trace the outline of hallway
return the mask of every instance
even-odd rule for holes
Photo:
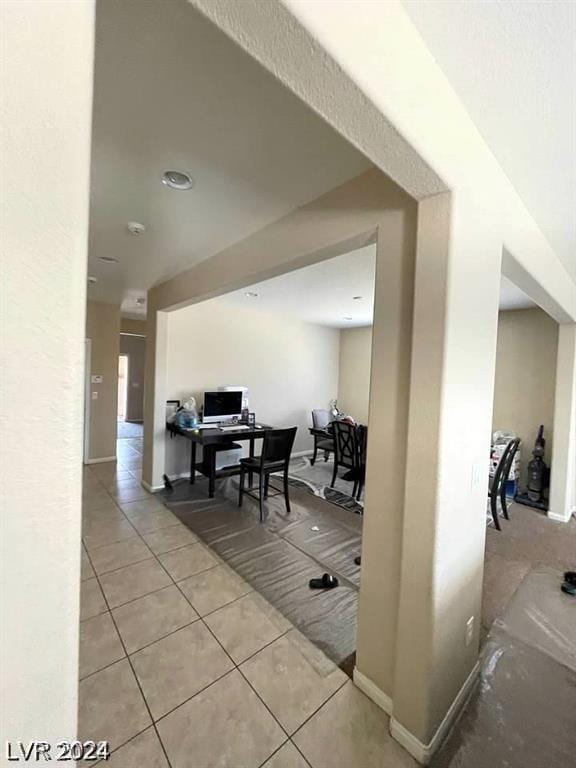
[[[307,640],[156,499],[140,487],[141,440],[119,440],[118,463],[97,464],[84,469],[79,731],[80,739],[110,740],[112,768],[211,768],[216,765],[277,768],[347,768],[353,764],[367,768],[413,768],[417,763],[390,737],[387,716],[355,687],[352,681]]]

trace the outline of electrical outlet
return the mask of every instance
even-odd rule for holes
[[[474,633],[474,624],[475,620],[474,616],[471,616],[466,623],[465,642],[466,646],[470,645],[473,639]]]

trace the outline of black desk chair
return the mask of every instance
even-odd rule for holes
[[[498,516],[497,502],[499,496],[504,517],[509,520],[506,501],[506,484],[512,464],[521,440],[517,438],[509,441],[500,459],[493,477],[488,493],[490,500],[491,511],[494,523],[496,529],[500,531],[501,528]]]
[[[325,463],[328,460],[329,454],[335,451],[334,441],[332,437],[331,419],[331,415],[327,409],[314,409],[312,412],[312,427],[309,431],[314,438],[314,452],[311,461],[311,465],[314,465],[319,450],[324,452]]]
[[[260,522],[263,522],[263,503],[268,497],[270,475],[274,473],[283,472],[283,491],[275,488],[279,492],[272,495],[276,496],[283,493],[287,512],[290,513],[289,492],[288,472],[291,453],[298,427],[286,428],[288,429],[267,430],[262,441],[262,451],[260,457],[244,458],[240,460],[240,473],[239,506],[242,507],[244,493],[259,501],[260,515]],[[245,489],[246,473],[257,473],[259,477],[259,491],[258,496]]]
[[[363,482],[361,460],[361,455],[359,443],[360,427],[343,421],[334,421],[333,426],[334,430],[335,456],[331,487],[333,487],[337,478],[339,469],[343,468],[348,470],[348,477],[343,478],[354,482],[352,496],[357,497],[358,489],[363,487]]]

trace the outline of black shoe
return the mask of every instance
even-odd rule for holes
[[[566,581],[562,584],[561,588],[564,593],[574,597],[576,597],[576,583],[573,583]]]
[[[576,585],[576,571],[568,571],[564,573],[564,581],[567,583],[571,584]]]
[[[328,590],[339,586],[338,579],[334,576],[324,573],[321,578],[316,578],[310,579],[309,584],[309,588],[314,589]]]
[[[354,558],[354,563],[358,566],[362,565],[361,564],[361,556],[358,556]]]

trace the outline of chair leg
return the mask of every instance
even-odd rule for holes
[[[269,486],[270,476],[271,475],[267,474],[264,477],[264,499],[266,500],[268,499],[269,491]]]
[[[239,507],[242,507],[245,482],[245,470],[242,466],[240,473],[239,496],[239,501],[238,503]]]
[[[338,465],[336,461],[335,460],[334,467],[331,483],[329,487],[333,488],[335,484],[337,477],[337,473]]]
[[[284,487],[284,495],[287,513],[290,514],[291,510],[290,508],[289,493],[289,487],[288,470],[286,469],[284,473],[284,479],[283,483]]]
[[[324,454],[324,459],[325,463],[328,462],[329,456],[329,451],[325,451]]]
[[[496,529],[500,531],[501,529],[500,523],[498,518],[497,503],[497,495],[495,494],[490,497],[490,502],[492,515],[494,523]]]
[[[260,520],[261,524],[263,521],[263,504],[264,498],[265,480],[265,476],[261,474],[259,478],[259,500]]]
[[[503,513],[506,520],[510,519],[509,517],[506,499],[506,483],[503,479],[500,491],[500,499]]]
[[[314,451],[313,456],[311,460],[311,463],[312,467],[315,463],[317,458],[317,452],[318,448],[317,445],[317,441],[315,438],[314,443]]]
[[[362,477],[359,481],[358,490],[358,492],[356,496],[356,501],[360,501],[362,494],[364,486],[364,480]]]
[[[357,493],[359,482],[359,480],[355,478],[353,486],[352,497],[355,498]]]

